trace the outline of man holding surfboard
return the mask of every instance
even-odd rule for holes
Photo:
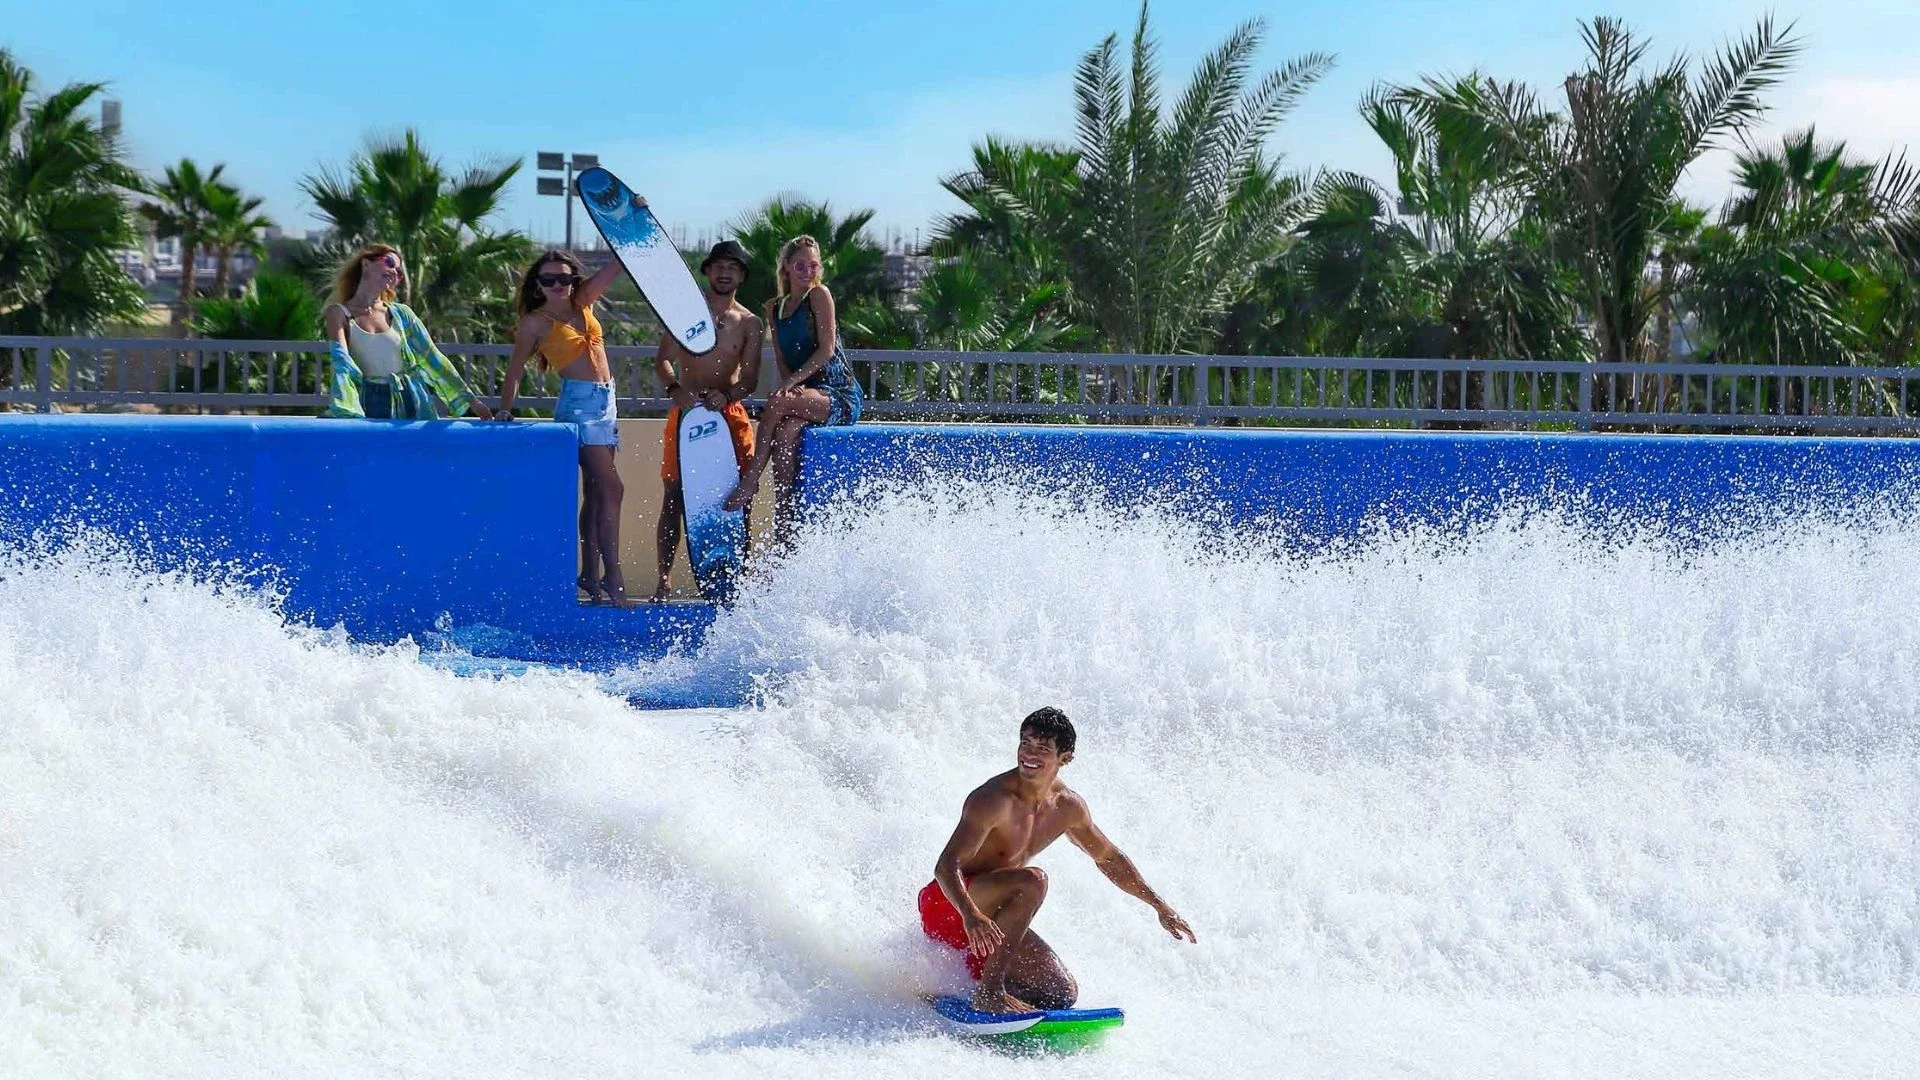
[[[1068,1009],[1078,998],[1077,984],[1053,950],[1028,928],[1047,896],[1045,872],[1028,864],[1035,855],[1063,835],[1092,858],[1104,875],[1118,887],[1153,907],[1163,928],[1177,939],[1196,940],[1188,924],[1148,886],[1133,863],[1095,826],[1085,801],[1059,781],[1059,770],[1072,759],[1077,737],[1071,722],[1058,708],[1040,708],[1022,721],[1016,767],[987,781],[966,798],[959,823],[937,861],[933,880],[918,895],[923,929],[929,938],[965,951],[968,970],[980,981],[970,1003],[980,1014]]]
[[[656,362],[656,376],[674,403],[664,426],[662,473],[664,495],[657,531],[659,577],[653,599],[664,600],[670,592],[670,574],[681,536],[683,495],[679,467],[679,435],[681,415],[700,403],[724,417],[740,469],[753,458],[753,426],[743,402],[753,392],[759,378],[764,336],[763,320],[735,300],[736,291],[749,275],[749,255],[735,239],[716,243],[700,267],[707,284],[705,292],[717,339],[713,349],[696,355],[683,347],[672,333],[662,334]]]

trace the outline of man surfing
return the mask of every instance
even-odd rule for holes
[[[1047,876],[1028,862],[1063,834],[1090,857],[1114,885],[1152,906],[1165,930],[1178,939],[1196,941],[1187,923],[1147,885],[1132,862],[1095,826],[1085,801],[1057,779],[1060,769],[1072,759],[1077,736],[1068,716],[1050,706],[1033,712],[1021,724],[1016,768],[989,780],[967,796],[958,825],[936,863],[934,878],[918,895],[924,933],[931,939],[965,951],[968,970],[979,982],[970,1004],[979,1012],[1001,1013],[1070,1008],[1078,998],[1077,984],[1053,950],[1028,928],[1046,898]]]

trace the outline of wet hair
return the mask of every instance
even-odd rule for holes
[[[333,302],[343,305],[357,293],[361,284],[364,271],[364,260],[389,255],[402,262],[402,271],[404,275],[404,260],[396,247],[382,243],[370,243],[356,251],[339,270],[334,281]],[[391,303],[395,298],[395,291],[390,289],[382,292],[381,303]]]
[[[1072,753],[1076,744],[1076,733],[1072,723],[1065,713],[1055,707],[1047,706],[1030,713],[1022,722],[1020,732],[1022,736],[1030,735],[1050,740],[1059,754]]]

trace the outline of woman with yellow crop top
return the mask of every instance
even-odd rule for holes
[[[616,258],[590,277],[575,255],[552,249],[536,259],[521,281],[517,305],[520,316],[514,335],[514,348],[504,379],[496,419],[511,420],[511,405],[529,358],[537,360],[540,370],[557,369],[563,378],[553,420],[572,425],[577,433],[584,494],[579,522],[581,568],[577,584],[590,600],[625,601],[624,579],[619,564],[619,516],[624,490],[614,462],[618,444],[616,397],[601,328],[591,308],[622,271]]]

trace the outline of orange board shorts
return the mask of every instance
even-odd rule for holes
[[[744,471],[752,458],[754,450],[754,439],[752,423],[744,403],[736,401],[728,404],[722,414],[727,424],[739,467]],[[678,433],[681,410],[675,405],[667,414],[663,435],[663,449],[661,475],[663,482],[674,484],[679,482]]]
[[[932,881],[919,892],[918,905],[924,933],[929,939],[963,951],[966,968],[975,981],[981,979],[985,959],[970,951],[964,923],[958,911],[947,898],[936,881]]]

